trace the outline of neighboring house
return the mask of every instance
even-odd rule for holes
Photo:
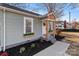
[[[72,24],[68,22],[66,24],[66,29],[72,29]]]
[[[77,29],[79,29],[79,23],[78,21],[76,28]]]
[[[56,24],[56,28],[60,29],[64,29],[64,21],[57,21]]]
[[[75,29],[79,29],[79,22],[73,22],[72,25],[73,23],[73,27],[71,28]]]
[[[72,21],[72,29],[79,29],[79,22],[74,21],[73,23]]]
[[[49,22],[49,30],[54,30],[53,24],[54,25],[53,23],[57,24],[56,25],[56,29],[64,29],[64,21],[51,21],[53,22]]]

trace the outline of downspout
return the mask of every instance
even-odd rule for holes
[[[5,8],[3,8],[3,13],[4,25],[4,37],[3,42],[4,40],[3,45],[3,51],[5,51],[5,38],[6,40],[5,35]]]

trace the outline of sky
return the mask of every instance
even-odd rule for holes
[[[62,16],[61,20],[64,20],[69,21],[69,11],[71,14],[71,21],[79,21],[79,8],[75,8],[71,10],[71,8],[69,7],[65,7],[64,10],[64,16]],[[38,4],[32,4],[30,5],[34,8],[38,8],[40,10],[38,11],[36,12],[43,15],[47,13],[47,10],[41,8],[36,5]]]
[[[75,8],[71,10],[71,8],[70,7],[66,7],[64,8],[64,16],[61,17],[60,20],[66,20],[66,21],[69,21],[69,10],[71,14],[71,21],[79,21],[79,8]],[[43,15],[47,13],[47,10],[44,7],[41,7],[41,6],[40,7],[38,3],[31,3],[31,4],[28,4],[28,7],[25,9],[36,12],[36,13]],[[38,9],[38,11],[36,9]],[[26,4],[27,5],[27,4]]]
[[[60,19],[69,21],[69,11],[71,14],[71,21],[78,21],[79,23],[79,8],[76,8],[71,10],[71,9],[67,7],[66,9],[65,7],[64,13],[65,15]]]
[[[41,3],[31,3],[30,2],[29,7],[26,8],[26,9],[37,13],[43,15],[47,13],[47,11],[42,5],[40,6]],[[26,3],[26,5],[27,5],[27,4]],[[34,10],[33,11],[33,9],[34,9]],[[38,9],[38,10],[37,11],[37,9]]]

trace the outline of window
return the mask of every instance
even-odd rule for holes
[[[51,22],[49,22],[49,30],[53,30],[53,23]]]
[[[24,17],[24,34],[31,33],[33,32],[33,19],[31,18]]]

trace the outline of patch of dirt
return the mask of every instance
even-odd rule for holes
[[[79,56],[79,43],[74,42],[69,40],[63,39],[62,42],[65,42],[70,44],[70,45],[67,50],[66,53],[72,56]]]
[[[71,43],[69,47],[66,52],[67,53],[70,55],[75,56],[79,56],[79,43]]]
[[[64,39],[61,40],[62,42],[71,43],[69,44],[74,43],[72,41]]]

